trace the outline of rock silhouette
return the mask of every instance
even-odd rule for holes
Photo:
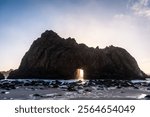
[[[0,79],[4,79],[4,76],[1,72],[0,75]]]
[[[140,79],[145,77],[146,76],[140,69],[136,61],[125,49],[118,47],[111,46],[107,47],[104,49],[99,49],[99,47],[95,48],[91,48],[87,46],[84,44],[78,44],[75,40],[74,38],[70,38],[70,37],[66,39],[62,38],[56,33],[51,30],[50,31],[46,30],[41,36],[41,37],[34,41],[29,50],[24,56],[18,69],[14,71],[11,72],[8,78],[14,79],[17,78],[25,78],[56,79],[71,79],[75,78],[75,75],[76,69],[81,68],[84,70],[84,78],[87,79]]]
[[[4,76],[6,79],[8,77],[10,72],[14,70],[12,69],[11,69],[7,71],[1,71],[1,72]]]

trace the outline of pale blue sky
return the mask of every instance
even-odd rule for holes
[[[70,36],[76,38],[77,42],[86,44],[90,46],[103,48],[110,45],[119,46],[125,48],[129,53],[135,57],[141,69],[147,73],[150,73],[150,53],[149,55],[150,47],[149,45],[150,41],[150,0],[0,0],[0,56],[0,71],[4,70],[15,69],[19,66],[21,60],[26,51],[27,51],[34,40],[41,36],[39,35],[46,30],[53,30],[59,34],[62,37],[66,38]]]

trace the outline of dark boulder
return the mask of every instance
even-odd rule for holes
[[[15,85],[11,83],[7,82],[6,83],[2,83],[0,87],[2,89],[8,90],[15,89],[16,89]]]
[[[1,72],[0,74],[0,79],[4,79],[5,78],[3,74]]]
[[[54,32],[52,31],[45,31],[41,36],[41,37],[34,41],[29,50],[24,56],[18,69],[14,71],[11,72],[8,78],[13,78],[11,79],[18,78],[34,78],[47,79],[45,78],[52,79],[70,79],[75,78],[75,75],[76,69],[81,68],[84,70],[84,78],[89,79],[140,79],[145,77],[145,75],[140,69],[136,61],[125,49],[118,47],[111,46],[107,47],[104,49],[94,48],[90,48],[84,44],[79,44],[74,40],[76,39],[70,38],[66,39],[62,38]]]
[[[77,89],[73,86],[68,86],[68,91],[77,91]]]
[[[147,100],[150,100],[150,95],[146,95],[144,98]]]

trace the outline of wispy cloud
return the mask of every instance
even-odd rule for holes
[[[141,69],[147,73],[150,73],[150,68],[149,70],[150,62],[150,53],[149,55],[150,47],[149,45],[150,41],[150,37],[149,33],[150,29],[150,0],[81,0],[67,0],[63,1],[57,0],[45,0],[41,1],[37,0],[37,2],[33,1],[29,1],[19,2],[15,0],[12,2],[6,2],[4,5],[0,4],[0,5],[4,7],[0,7],[0,45],[0,70],[7,70],[11,68],[15,69],[19,66],[21,59],[24,54],[28,49],[33,40],[40,36],[42,32],[47,29],[51,29],[58,33],[62,37],[66,38],[70,37],[74,37],[78,43],[84,43],[91,47],[95,47],[98,46],[102,48],[109,45],[113,45],[122,47],[129,51],[136,59],[139,64]],[[146,62],[142,59],[148,59]]]
[[[131,7],[130,7],[132,11],[133,11],[135,15],[146,17],[149,19],[150,19],[150,0],[128,0],[131,2],[129,2]]]

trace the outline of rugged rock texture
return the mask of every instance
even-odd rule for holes
[[[10,75],[8,74],[14,70],[12,69],[11,69],[7,71],[1,71],[1,72],[4,76],[6,78]]]
[[[87,79],[93,79],[95,78],[100,79],[104,78],[111,79],[139,79],[145,77],[145,75],[140,69],[136,61],[125,49],[117,47],[111,46],[107,47],[104,49],[94,48],[90,48],[88,47],[84,44],[80,44],[76,43],[75,39],[72,38],[64,39],[57,35],[55,32],[51,31],[45,31],[41,36],[41,37],[34,41],[29,50],[25,55],[23,58],[21,63],[19,69],[15,70],[16,71],[11,72],[8,78],[41,78],[45,79],[46,78],[53,79],[57,78],[58,79],[70,79],[74,78],[76,69],[79,68],[83,68],[85,75],[83,76]]]
[[[0,75],[0,79],[4,79],[4,76],[1,72]]]

